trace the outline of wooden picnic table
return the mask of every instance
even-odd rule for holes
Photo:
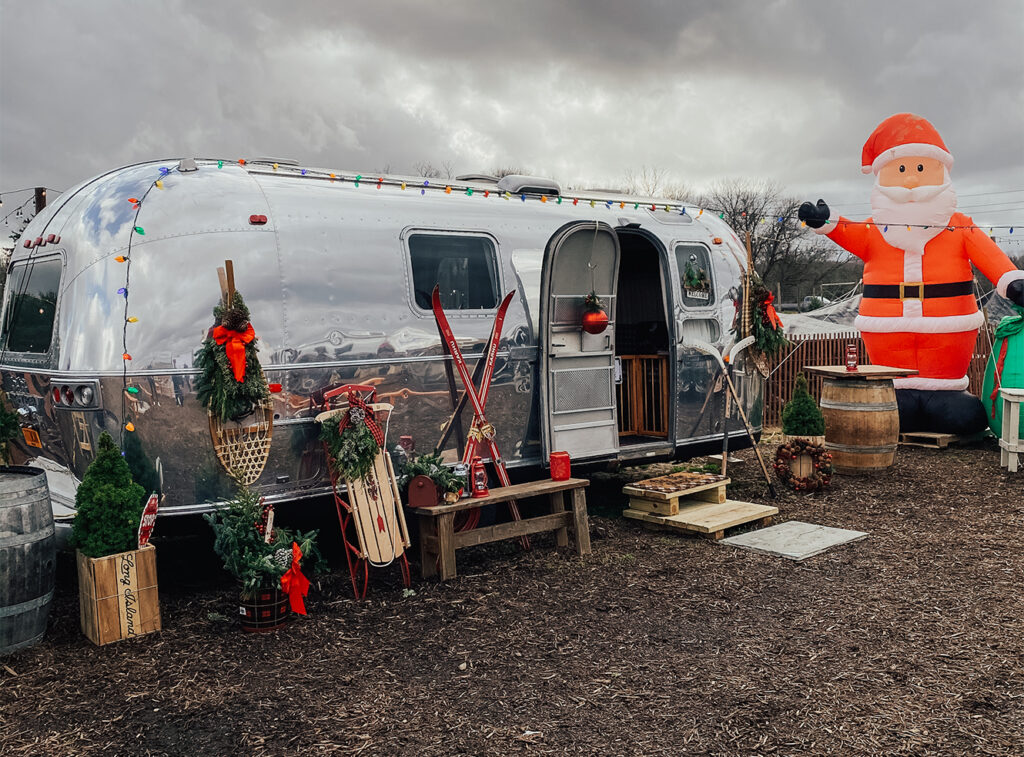
[[[560,481],[548,479],[517,484],[506,487],[492,488],[487,496],[479,498],[464,498],[455,503],[412,509],[419,521],[419,538],[421,549],[422,576],[426,578],[438,575],[442,581],[456,577],[455,551],[461,548],[516,538],[538,532],[555,531],[557,546],[568,547],[568,531],[573,530],[576,551],[579,556],[591,553],[588,516],[584,489],[590,482],[582,479],[571,478]],[[457,513],[483,506],[546,495],[549,499],[549,513],[482,528],[458,532],[454,531],[454,520]],[[568,494],[571,498],[568,508],[566,501]]]

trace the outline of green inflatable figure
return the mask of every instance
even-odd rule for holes
[[[998,393],[999,388],[1024,388],[1024,308],[1013,306],[1018,315],[1004,317],[1000,322],[995,332],[995,340],[992,353],[988,361],[982,393],[982,399],[991,429],[997,436],[1001,436],[1002,424],[1002,401]],[[1020,438],[1024,438],[1024,416],[1021,420]]]

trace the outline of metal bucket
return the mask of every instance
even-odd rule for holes
[[[8,654],[39,642],[44,636],[54,592],[56,548],[55,533],[48,487],[45,473],[37,468],[13,466],[0,468],[0,655]]]

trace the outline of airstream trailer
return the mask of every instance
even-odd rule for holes
[[[275,162],[183,159],[130,165],[99,176],[61,194],[28,225],[10,261],[0,337],[0,370],[8,404],[20,417],[23,435],[12,444],[15,460],[43,466],[51,475],[51,489],[68,504],[104,429],[113,432],[143,485],[164,492],[163,515],[205,512],[229,496],[233,485],[213,452],[207,413],[195,399],[193,357],[212,324],[211,310],[220,295],[216,268],[231,259],[258,336],[267,380],[281,389],[273,395],[273,435],[268,458],[256,486],[271,502],[322,495],[330,487],[314,418],[326,389],[347,383],[373,384],[379,398],[394,405],[389,436],[420,452],[432,450],[452,409],[446,357],[431,310],[430,291],[439,284],[445,310],[469,364],[479,358],[503,293],[516,290],[504,326],[487,411],[510,469],[542,467],[551,451],[568,451],[575,464],[683,459],[720,448],[724,395],[715,360],[687,344],[698,341],[729,349],[745,255],[737,237],[711,212],[601,194],[563,191],[552,181],[511,176],[498,180],[477,176],[450,182],[407,177],[363,177]],[[739,396],[756,430],[760,428],[764,380],[740,358],[733,365]],[[604,333],[593,335],[580,330],[584,297],[594,290],[611,318]],[[741,423],[730,421],[731,446],[748,446]],[[449,460],[458,457],[459,434],[452,434],[444,448]]]

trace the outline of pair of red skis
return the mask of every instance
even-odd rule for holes
[[[499,305],[489,339],[485,347],[484,367],[480,379],[480,385],[477,389],[440,302],[439,286],[435,286],[432,292],[432,307],[439,331],[465,388],[464,397],[456,406],[449,424],[458,422],[458,415],[467,398],[473,409],[474,415],[462,462],[470,463],[481,447],[485,447],[494,466],[500,484],[507,487],[511,485],[505,464],[496,442],[494,426],[487,421],[485,412],[490,386],[493,376],[503,323],[508,308],[516,290],[508,293]],[[512,516],[516,521],[521,519],[516,502],[511,500],[508,504]],[[525,549],[529,549],[529,537],[523,536],[520,541]]]

